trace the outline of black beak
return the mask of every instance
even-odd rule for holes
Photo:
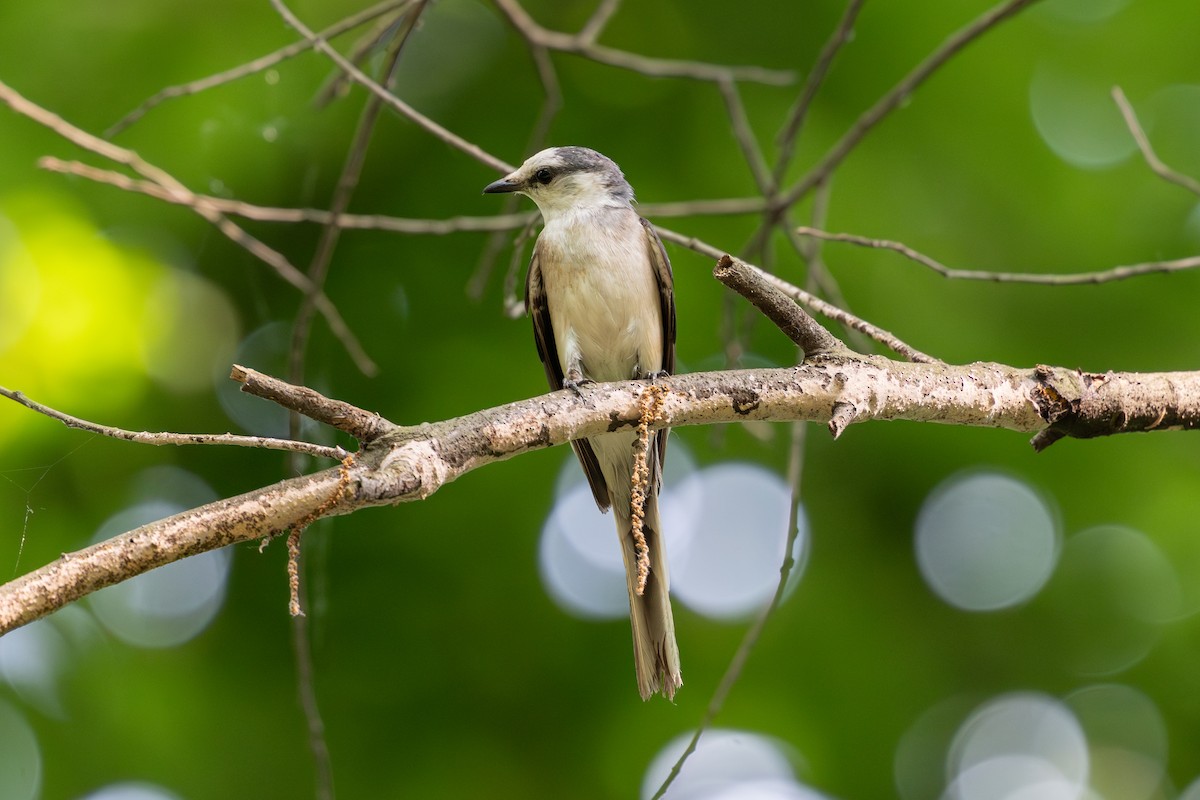
[[[516,191],[520,185],[508,178],[503,178],[488,185],[483,189],[483,193],[510,193]]]

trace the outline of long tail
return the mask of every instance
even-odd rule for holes
[[[658,510],[657,492],[651,490],[647,495],[644,512],[643,531],[649,552],[650,570],[643,593],[637,594],[638,570],[638,554],[633,535],[628,502],[614,502],[613,507],[625,565],[630,605],[636,673],[639,691],[644,701],[660,691],[670,700],[682,684],[679,656],[669,595],[669,572],[665,546]]]

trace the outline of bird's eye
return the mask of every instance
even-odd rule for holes
[[[538,170],[534,175],[535,180],[544,185],[549,184],[553,178],[554,174],[552,170],[544,167]]]

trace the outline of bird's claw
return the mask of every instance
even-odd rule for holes
[[[593,379],[581,377],[577,379],[568,378],[563,381],[563,388],[571,391],[578,396],[582,396],[581,387],[595,383]]]

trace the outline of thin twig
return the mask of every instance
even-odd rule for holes
[[[785,194],[782,200],[783,208],[793,205],[833,172],[866,135],[910,96],[920,85],[970,43],[1038,0],[1006,0],[983,14],[950,36],[859,117],[818,163]]]
[[[307,277],[283,256],[232,222],[217,209],[192,192],[169,173],[144,160],[134,151],[121,147],[78,128],[57,115],[28,100],[5,83],[0,82],[0,98],[16,112],[53,131],[60,136],[83,148],[129,168],[173,197],[175,202],[188,207],[212,224],[227,237],[273,268],[280,277],[302,291],[308,291],[312,284]],[[317,296],[317,306],[335,334],[364,373],[373,374],[376,368],[355,337],[338,310],[325,294]]]
[[[229,378],[241,384],[241,391],[267,400],[349,434],[365,445],[393,430],[394,426],[379,415],[342,401],[331,399],[307,387],[294,385],[241,365],[233,365]]]
[[[897,241],[870,238],[848,233],[835,233],[803,226],[796,229],[797,234],[830,241],[848,243],[869,248],[890,250],[926,267],[948,279],[984,281],[1002,283],[1019,283],[1062,286],[1106,283],[1154,273],[1166,273],[1200,268],[1200,255],[1173,260],[1149,262],[1119,266],[1091,272],[1063,274],[1055,273],[1030,273],[969,270],[952,268]]]
[[[606,26],[619,7],[621,0],[601,0],[593,14],[581,29],[577,36],[580,41],[592,45]]]
[[[365,103],[331,202],[330,220],[323,228],[307,272],[313,288],[304,294],[292,324],[292,332],[289,350],[289,378],[294,383],[304,383],[304,360],[313,317],[320,296],[323,292],[331,263],[342,229],[337,222],[338,217],[348,208],[361,175],[369,142],[382,108],[382,102],[377,96],[369,95]],[[420,0],[405,16],[403,25],[393,43],[389,62],[384,69],[389,90],[394,83],[400,55],[404,45],[426,7],[428,0]],[[293,438],[298,435],[299,417],[294,413],[290,416],[289,427]]]
[[[314,292],[305,294],[293,320],[289,354],[289,379],[297,385],[304,382],[308,343],[315,311],[315,291],[323,291],[342,230],[337,221],[349,206],[359,182],[366,159],[366,152],[383,107],[383,101],[376,95],[367,95],[330,204],[330,220],[324,227],[308,268],[308,274],[314,285]],[[292,630],[294,655],[297,665],[297,689],[306,721],[309,748],[315,762],[318,796],[332,800],[334,793],[332,761],[316,691],[308,620],[302,609],[301,598],[300,563],[303,527],[296,527],[288,536],[289,611],[294,619]],[[388,91],[394,88],[402,51],[427,5],[428,0],[418,0],[415,6],[403,12],[401,25],[389,47],[388,60],[382,71]],[[395,21],[384,18],[372,33],[374,38],[362,47],[361,59],[390,30]],[[293,438],[297,437],[302,420],[298,411],[290,411],[289,416],[289,431]],[[339,92],[339,82],[330,83],[318,98],[318,103],[322,103]],[[293,470],[299,474],[302,465],[293,462]]]
[[[378,20],[374,26],[354,43],[347,58],[350,62],[359,67],[374,53],[383,48],[383,43],[396,29],[404,14],[403,13]],[[333,74],[314,98],[314,107],[321,108],[347,94],[353,82],[340,70],[335,70]]]
[[[1200,182],[1189,176],[1175,171],[1162,162],[1153,149],[1131,105],[1120,87],[1115,85],[1112,90],[1112,96],[1119,109],[1147,164],[1154,173],[1165,180],[1182,187],[1195,194],[1200,195]]]
[[[308,737],[316,768],[317,800],[333,800],[334,795],[333,788],[332,763],[325,731],[325,726],[320,712],[315,685],[314,667],[309,632],[308,616],[302,614],[292,616],[292,638],[297,674],[297,692],[308,730]],[[303,601],[305,593],[305,583],[298,586]]]
[[[263,71],[312,48],[312,41],[304,40],[287,46],[259,58],[233,68],[188,83],[166,87],[146,100],[105,131],[105,136],[111,138],[124,131],[156,106],[169,99],[196,94],[211,88]],[[413,2],[413,0],[386,0],[356,14],[349,16],[321,31],[319,35],[322,39],[332,39],[375,18]]]
[[[503,285],[502,303],[507,316],[511,318],[518,318],[526,312],[522,298],[517,294],[519,270],[524,262],[524,244],[532,236],[537,220],[531,220],[529,224],[518,234],[513,243],[513,248]]]
[[[563,105],[561,86],[548,49],[530,44],[530,50],[543,90],[543,102],[524,152],[533,153],[542,151],[552,123]],[[468,296],[476,301],[482,298],[496,262],[508,239],[503,233],[497,232],[488,237],[467,285]],[[519,206],[520,196],[514,193],[506,195],[500,210],[501,215],[511,214]],[[510,305],[506,302],[506,310]]]
[[[791,226],[781,226],[794,250],[804,259],[807,266],[804,290],[824,298],[838,308],[849,311],[850,307],[837,280],[828,269],[823,257],[821,240],[807,239],[798,235]],[[823,226],[827,220],[832,180],[820,184],[815,190],[809,216],[813,227]],[[853,327],[845,327],[846,338],[851,347],[861,352],[868,352],[872,349],[871,340]]]
[[[0,386],[0,394],[30,409],[60,422],[68,427],[116,439],[158,446],[215,445],[249,447],[302,453],[340,461],[349,453],[339,446],[325,446],[307,442],[266,437],[229,434],[211,434],[132,431],[87,421],[46,406],[29,398],[22,393]]]
[[[791,111],[787,123],[778,138],[779,156],[773,173],[772,191],[782,184],[794,153],[797,138],[807,117],[808,110],[823,82],[834,59],[842,47],[849,39],[856,18],[865,0],[849,0],[839,24],[826,42],[813,67],[810,71]]]
[[[923,363],[941,363],[940,360],[919,351],[892,334],[784,280],[753,265],[748,265],[759,272],[771,283],[797,301],[810,309],[868,336],[911,361]],[[699,239],[656,226],[660,237],[717,260],[726,253]]]
[[[656,800],[662,798],[698,745],[700,738],[720,712],[743,671],[766,626],[782,602],[795,564],[793,553],[799,533],[799,515],[804,446],[807,428],[806,423],[793,423],[789,453],[788,482],[791,490],[784,556],[780,568],[780,575],[773,596],[746,632],[709,702],[702,718],[689,742],[652,798]]]
[[[515,231],[540,218],[536,211],[486,216],[463,216],[441,219],[412,219],[373,214],[333,214],[327,209],[266,207],[231,199],[195,194],[194,200],[204,203],[225,214],[259,221],[279,223],[307,223],[325,225],[333,223],[344,229],[376,230],[405,234],[432,235],[447,235],[465,232]],[[191,206],[191,201],[176,195],[149,181],[136,179],[115,171],[103,169],[75,161],[66,161],[46,155],[37,163],[43,169],[77,176],[127,191],[138,192],[166,202]],[[767,206],[761,197],[748,197],[640,204],[639,212],[647,217],[678,217],[761,213]]]
[[[480,217],[463,216],[443,219],[413,219],[370,214],[335,214],[325,209],[264,207],[245,202],[197,194],[191,199],[174,194],[149,181],[135,179],[114,171],[97,168],[80,162],[67,161],[47,156],[37,162],[42,169],[74,175],[129,191],[141,193],[166,202],[190,206],[195,202],[202,202],[223,213],[257,221],[281,223],[309,223],[321,225],[337,224],[342,229],[377,230],[404,234],[445,235],[463,232],[511,231],[522,227],[538,216],[536,212]],[[752,199],[734,199],[727,201],[711,201],[715,203],[732,203],[733,207],[751,209]],[[714,211],[703,205],[697,207],[696,214],[726,213],[716,206]],[[679,213],[666,213],[659,216],[684,216]],[[668,207],[667,212],[679,210]]]
[[[843,345],[795,302],[766,279],[766,273],[724,253],[719,259],[714,270],[714,276],[725,285],[745,298],[770,320],[799,347],[804,350],[806,358],[844,349]]]
[[[643,56],[596,44],[582,33],[575,35],[549,30],[538,24],[516,0],[494,0],[496,5],[521,35],[531,44],[562,52],[578,55],[602,64],[629,70],[651,77],[667,77],[686,78],[705,81],[717,81],[724,77],[734,80],[776,85],[788,85],[795,79],[791,71],[771,70],[753,66],[722,66],[703,62],[661,59]]]
[[[272,5],[289,26],[293,28],[312,43],[314,47],[328,57],[352,79],[380,98],[389,106],[437,138],[498,172],[505,173],[513,171],[513,166],[490,154],[477,145],[464,139],[426,116],[390,92],[359,69],[309,28],[280,0],[271,0]]]
[[[736,84],[732,79],[724,78],[717,82],[729,116],[733,133],[761,193],[766,196],[771,193],[772,183],[770,170],[755,137],[739,92]]]

